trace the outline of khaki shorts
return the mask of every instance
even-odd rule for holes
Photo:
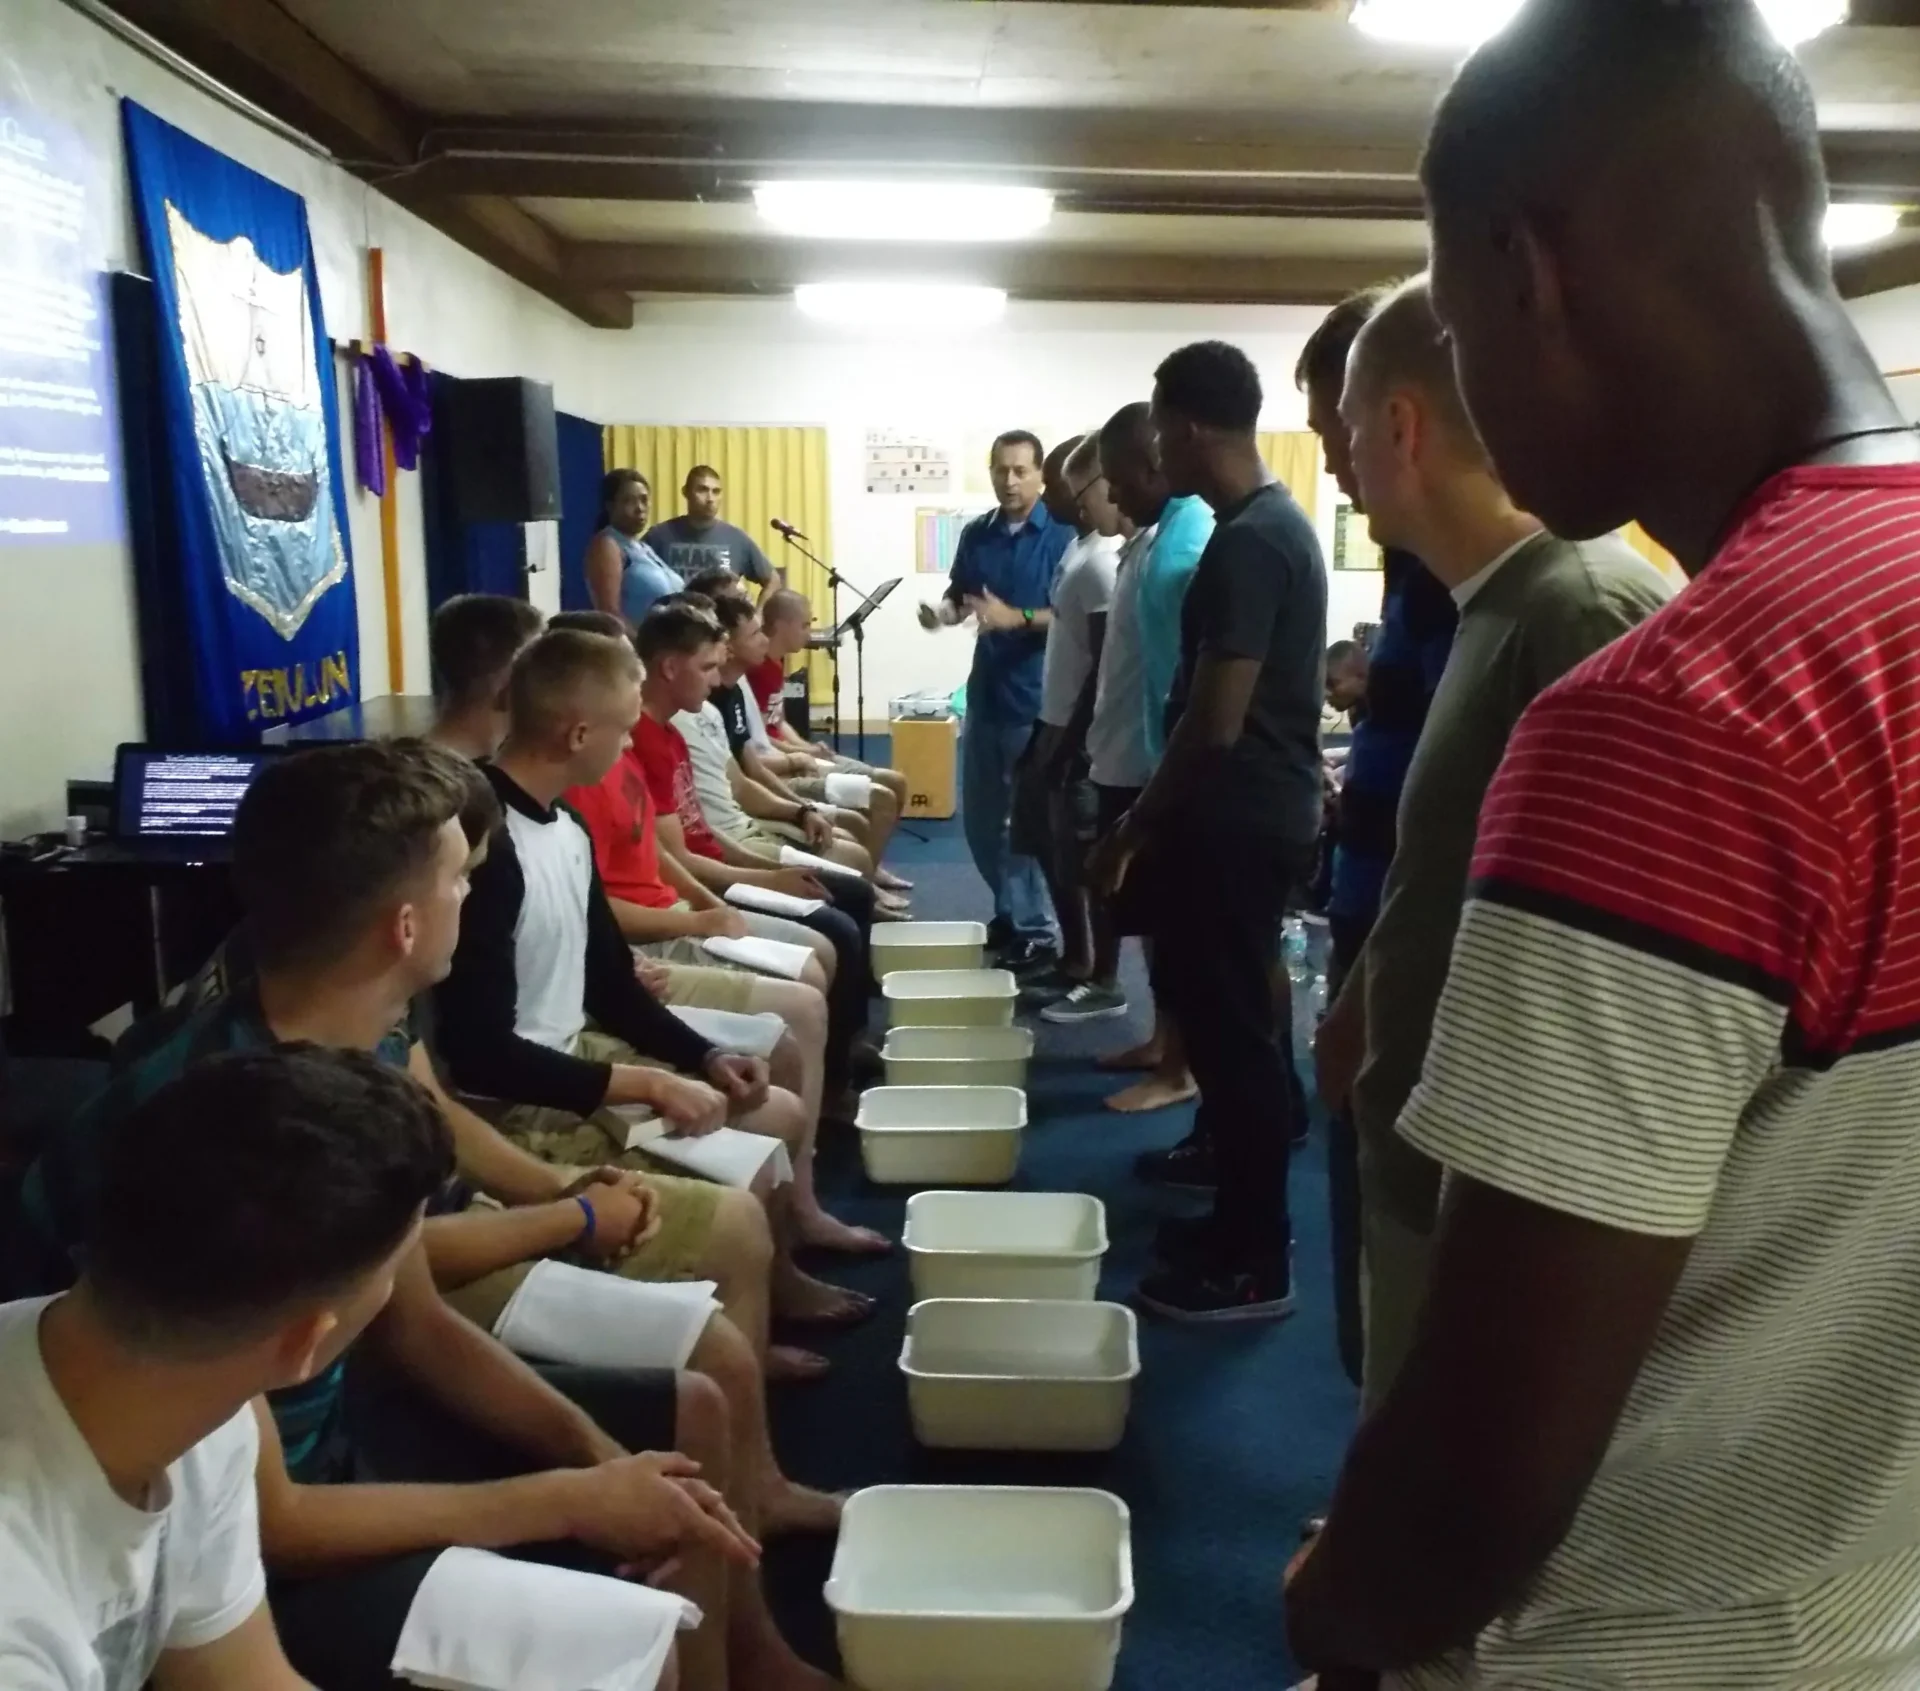
[[[717,964],[693,941],[666,942],[671,947],[690,945],[700,961],[695,963],[677,955],[661,958],[667,967],[668,982],[664,1000],[669,1006],[726,1011],[741,1014],[749,1013],[754,998],[756,977],[752,972]]]
[[[536,1105],[511,1105],[494,1118],[503,1135],[543,1162],[581,1170],[606,1164],[643,1172],[659,1197],[660,1226],[655,1236],[619,1264],[620,1273],[644,1280],[682,1280],[696,1277],[696,1269],[706,1256],[723,1189],[703,1181],[663,1172],[663,1165],[640,1150],[625,1149],[628,1123],[606,1108],[584,1118],[567,1111]],[[664,1068],[613,1037],[589,1027],[575,1041],[575,1054],[591,1061]]]
[[[784,825],[749,819],[743,826],[725,836],[732,843],[747,850],[758,852],[777,860],[783,843],[792,843],[776,831]],[[794,840],[804,839],[804,834],[795,829]]]

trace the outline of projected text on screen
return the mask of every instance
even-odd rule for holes
[[[95,187],[85,155],[72,138],[35,114],[0,109],[0,539],[95,541],[113,538],[119,528],[110,357],[96,229]]]

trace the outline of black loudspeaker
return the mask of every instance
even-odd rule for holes
[[[526,522],[557,519],[561,514],[557,432],[551,385],[520,378],[468,379],[448,378],[437,384],[433,432],[450,515],[459,523]]]

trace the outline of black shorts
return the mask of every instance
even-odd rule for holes
[[[283,1647],[296,1672],[325,1691],[392,1691],[390,1664],[413,1599],[440,1552],[427,1550],[384,1558],[310,1578],[270,1578],[269,1601]],[[457,1484],[485,1482],[534,1471],[535,1462],[414,1391],[349,1367],[349,1414],[353,1467],[339,1478],[361,1481]],[[539,1365],[536,1372],[591,1415],[610,1436],[630,1452],[672,1450],[677,1438],[677,1377],[671,1370],[625,1370]],[[613,1573],[616,1559],[574,1541],[508,1546],[506,1555],[603,1574]]]

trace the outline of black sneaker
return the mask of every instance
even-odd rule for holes
[[[1217,1183],[1211,1146],[1203,1141],[1189,1138],[1167,1150],[1144,1152],[1135,1161],[1136,1176],[1147,1183],[1168,1189],[1210,1195],[1215,1191]]]
[[[1042,1011],[1042,1018],[1050,1023],[1068,1025],[1114,1018],[1125,1015],[1128,1008],[1127,998],[1116,987],[1092,981],[1084,981],[1073,984],[1065,995]]]
[[[1033,974],[1056,968],[1060,960],[1060,952],[1049,940],[1032,938],[1012,942],[999,953],[999,967],[1012,971],[1017,976]]]
[[[987,923],[986,949],[989,954],[995,954],[1006,949],[1015,942],[1015,932],[1010,922],[1001,916],[996,916]]]
[[[1200,1324],[1279,1321],[1291,1316],[1297,1309],[1286,1269],[1252,1270],[1217,1263],[1210,1267],[1169,1267],[1150,1274],[1135,1292],[1135,1301],[1146,1310],[1177,1322]]]
[[[1084,983],[1061,973],[1056,966],[1017,976],[1020,1006],[1024,1009],[1037,1009],[1043,1006],[1051,1006],[1067,998]]]

